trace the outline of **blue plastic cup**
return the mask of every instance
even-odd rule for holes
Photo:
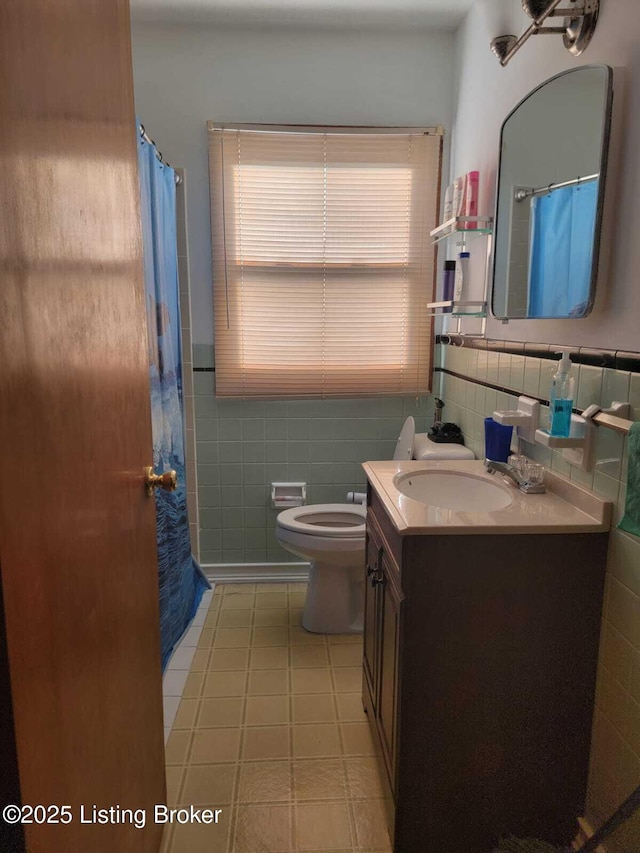
[[[493,461],[507,462],[510,453],[510,449],[513,427],[499,424],[489,417],[484,420],[485,428],[485,457]]]

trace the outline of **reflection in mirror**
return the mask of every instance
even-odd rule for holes
[[[492,311],[497,318],[574,318],[586,316],[592,308],[595,295],[612,101],[612,70],[606,66],[583,66],[553,78],[531,93],[507,118],[502,127],[500,165],[498,181]]]

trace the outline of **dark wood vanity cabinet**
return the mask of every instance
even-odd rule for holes
[[[490,853],[501,836],[533,837],[564,845],[576,834],[576,820],[584,811],[608,534],[510,535],[399,535],[375,491],[369,486],[367,521],[366,584],[363,669],[363,700],[376,746],[385,792],[390,835],[395,853]]]

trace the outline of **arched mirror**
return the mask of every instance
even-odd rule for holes
[[[552,78],[529,94],[509,115],[502,126],[497,198],[495,255],[493,272],[492,313],[499,319],[581,318],[591,311],[595,296],[613,95],[613,71],[606,65],[580,67]]]

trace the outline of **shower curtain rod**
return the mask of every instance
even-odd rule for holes
[[[515,201],[522,201],[528,198],[546,194],[558,189],[581,184],[599,179],[600,175],[598,173],[584,177],[581,177],[563,182],[553,184],[536,189],[519,189],[515,194]]]
[[[147,133],[142,122],[139,126],[139,133],[142,139],[156,149],[155,153],[158,160],[170,168],[174,168],[164,159],[155,142]],[[175,181],[177,185],[182,184],[182,178],[176,171],[175,176]]]

